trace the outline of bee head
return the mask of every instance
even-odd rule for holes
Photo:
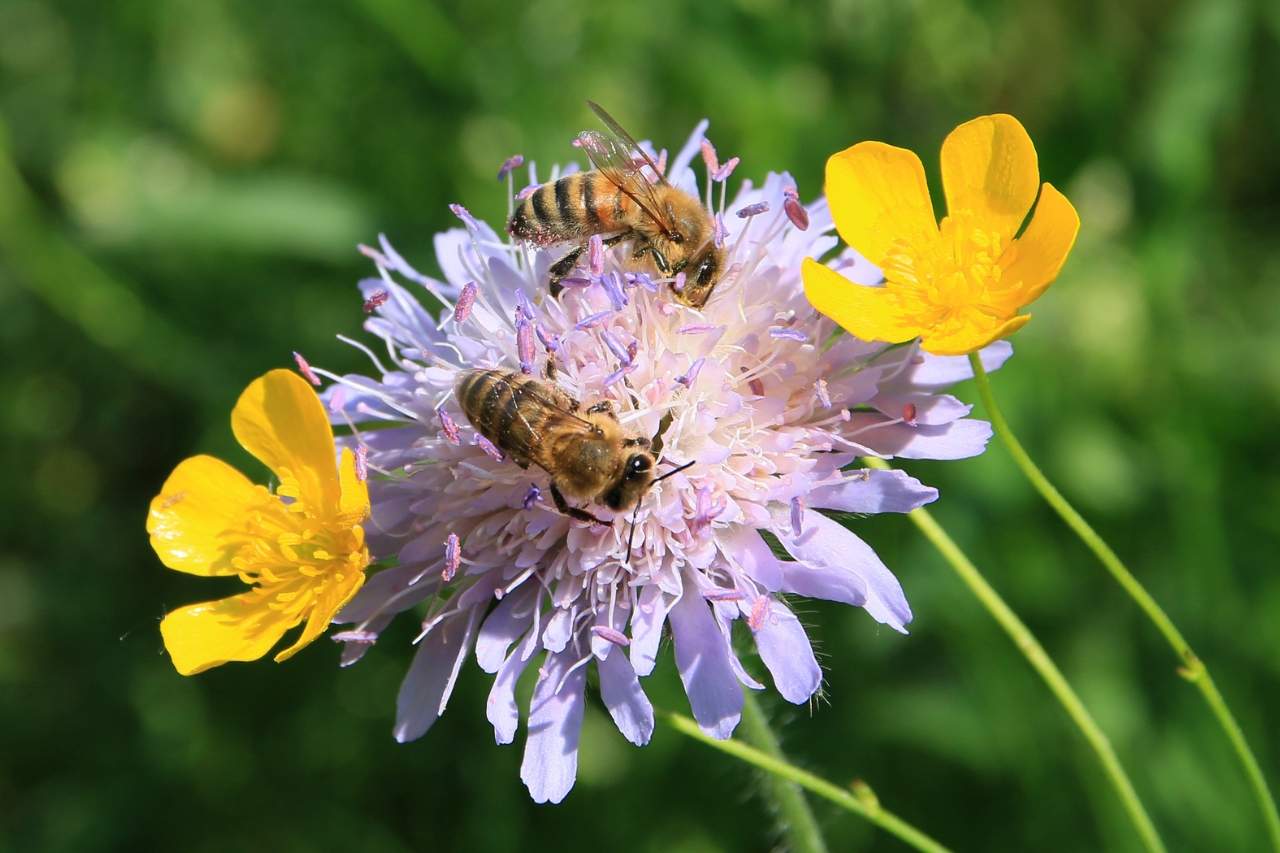
[[[604,497],[604,504],[614,511],[621,511],[636,504],[653,480],[654,457],[646,450],[639,450],[632,453],[625,459],[619,479]]]

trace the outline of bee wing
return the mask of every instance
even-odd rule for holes
[[[652,170],[661,185],[668,184],[662,172],[636,140],[606,111],[598,104],[588,99],[587,104],[608,129],[612,135],[626,151],[638,153]]]
[[[495,381],[502,383],[511,389],[513,398],[522,397],[551,412],[544,420],[542,430],[537,429],[517,410],[518,416],[524,428],[507,431],[504,437],[504,444],[514,457],[534,461],[545,468],[541,451],[545,436],[550,432],[576,431],[586,433],[592,432],[594,428],[590,422],[574,414],[567,409],[564,401],[571,399],[561,391],[562,400],[543,391],[536,383],[526,383],[514,384],[504,377],[494,376]]]
[[[579,143],[596,169],[637,204],[644,213],[660,227],[667,236],[676,235],[676,229],[665,213],[652,184],[643,176],[642,168],[647,164],[658,174],[657,167],[638,144],[595,104],[588,102],[611,128],[612,135],[591,131],[584,131],[578,135]],[[638,152],[644,162],[638,163],[633,152]]]

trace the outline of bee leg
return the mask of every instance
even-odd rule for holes
[[[550,491],[557,510],[563,514],[575,519],[605,526],[609,526],[610,522],[604,521],[579,508],[569,506],[563,495],[553,482],[550,487]]]
[[[585,246],[579,246],[554,263],[549,270],[550,293],[554,297],[558,296],[562,289],[560,281],[569,275],[583,253]]]
[[[616,414],[613,409],[612,401],[607,399],[597,402],[586,409],[586,414],[605,414],[611,417],[615,420],[617,419]]]

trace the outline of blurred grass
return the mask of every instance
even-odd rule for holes
[[[1209,0],[1164,3],[838,2],[795,8],[770,0],[714,5],[655,0],[625,12],[579,0],[453,4],[401,0],[129,3],[0,2],[0,414],[6,439],[0,576],[0,849],[78,851],[150,848],[175,841],[197,850],[623,849],[674,852],[771,849],[776,840],[747,771],[663,730],[646,750],[631,749],[594,709],[587,717],[579,785],[562,807],[535,808],[518,781],[519,748],[495,748],[481,709],[489,680],[469,666],[446,716],[425,740],[401,747],[389,738],[395,689],[409,657],[395,636],[349,672],[323,644],[284,666],[231,667],[184,681],[158,652],[161,610],[215,593],[159,566],[141,529],[146,504],[175,462],[196,451],[240,461],[225,419],[246,381],[301,349],[315,363],[354,369],[362,359],[332,339],[362,321],[354,281],[368,270],[353,245],[385,230],[410,259],[430,268],[430,234],[451,224],[450,200],[496,222],[505,209],[495,167],[517,150],[545,165],[568,156],[571,134],[592,124],[582,100],[602,101],[641,134],[675,146],[704,114],[720,152],[741,154],[746,177],[787,167],[806,196],[818,192],[825,155],[864,137],[918,149],[934,181],[939,141],[958,122],[987,111],[1014,112],[1036,139],[1044,174],[1077,202],[1084,223],[1079,246],[995,381],[1008,414],[1035,457],[1149,585],[1212,667],[1275,785],[1280,782],[1275,716],[1280,646],[1280,465],[1274,444],[1280,406],[1280,116],[1274,108],[1280,15],[1273,3]],[[812,601],[801,605],[827,664],[827,700],[810,709],[775,708],[787,753],[837,783],[865,777],[888,807],[961,850],[1129,850],[1134,840],[1072,729],[1011,646],[902,518],[876,518],[858,526],[903,579],[917,616],[909,639],[881,629],[863,614]],[[1259,850],[1262,825],[1225,741],[1152,632],[996,449],[976,461],[910,466],[944,492],[935,512],[1044,641],[1110,734],[1173,849]],[[892,849],[867,827],[816,803],[833,849]],[[656,704],[684,706],[670,662],[647,681]]]

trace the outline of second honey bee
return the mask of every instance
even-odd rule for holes
[[[518,206],[508,224],[508,230],[515,238],[542,245],[577,242],[578,246],[551,267],[552,289],[575,267],[591,235],[609,235],[606,245],[630,241],[634,260],[647,259],[663,277],[685,272],[683,287],[671,286],[678,301],[696,308],[704,305],[722,275],[726,251],[715,243],[715,221],[699,200],[669,184],[643,149],[609,114],[592,101],[587,103],[609,130],[608,134],[585,130],[578,139],[595,169],[566,176],[539,188]],[[651,169],[654,183],[644,173],[645,167]]]
[[[523,469],[533,462],[551,476],[550,493],[559,511],[575,519],[608,525],[585,510],[568,505],[566,498],[599,503],[618,513],[635,506],[654,480],[655,461],[648,438],[626,433],[607,399],[580,411],[580,403],[552,382],[544,382],[519,372],[497,369],[470,369],[462,372],[454,388],[458,401],[472,425]]]

